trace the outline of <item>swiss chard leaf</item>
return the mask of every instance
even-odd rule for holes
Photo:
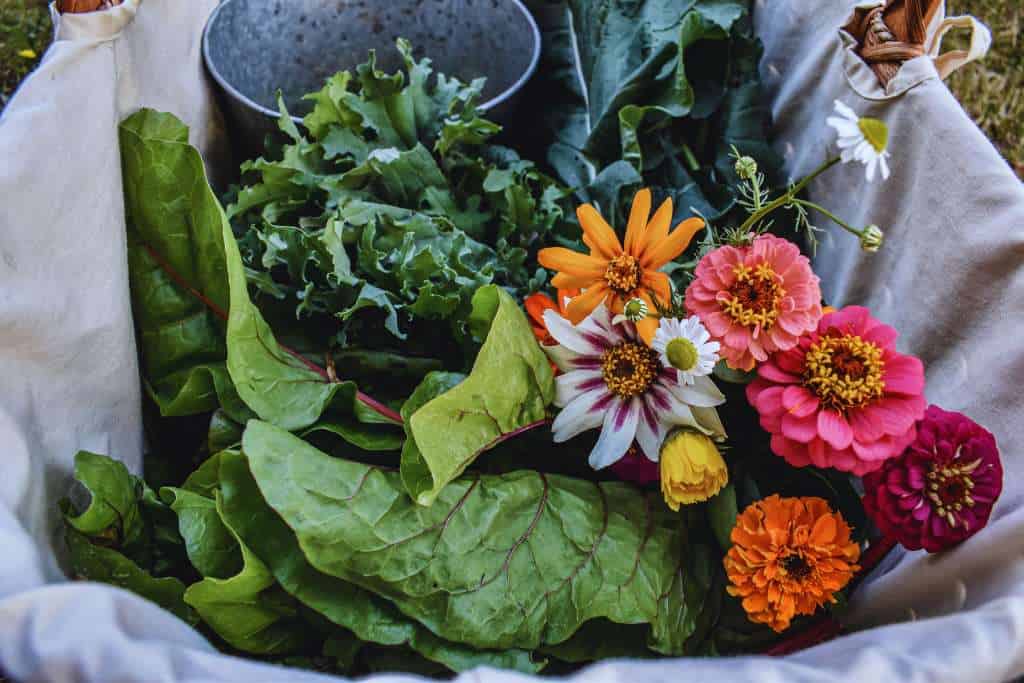
[[[172,115],[144,109],[123,121],[119,129],[128,235],[129,275],[134,319],[137,327],[145,385],[164,416],[180,416],[206,412],[222,406],[242,422],[250,416],[234,392],[225,367],[224,321],[216,314],[226,315],[229,299],[221,229],[220,205],[210,191],[200,154],[188,143],[188,129]]]
[[[185,584],[173,577],[156,578],[123,554],[114,549],[95,544],[85,535],[68,526],[65,535],[70,552],[70,558],[75,576],[80,579],[105,583],[125,589],[155,603],[188,623],[195,625],[198,620],[193,610],[184,602]]]
[[[299,617],[294,601],[278,587],[271,572],[248,548],[221,519],[219,496],[217,501],[210,501],[218,521],[231,537],[236,552],[240,554],[241,562],[236,574],[228,576],[210,575],[186,589],[184,599],[217,634],[233,647],[253,654],[276,655],[294,652],[306,645],[309,638],[308,627]]]
[[[470,328],[486,339],[468,377],[455,387],[420,406],[409,418],[407,446],[403,452],[402,473],[410,494],[421,505],[430,505],[446,485],[461,474],[476,457],[512,434],[545,419],[547,407],[554,398],[554,380],[548,359],[538,346],[524,314],[510,295],[495,286],[488,286],[477,291],[473,299],[473,311],[469,321]]]
[[[352,582],[382,596],[444,638],[481,648],[535,648],[567,641],[587,620],[605,618],[620,624],[651,624],[650,648],[668,654],[682,654],[704,602],[700,579],[686,565],[688,550],[682,523],[660,500],[619,482],[598,484],[535,472],[461,478],[444,487],[433,506],[422,508],[405,496],[400,474],[325,455],[294,436],[271,425],[252,420],[243,438],[243,450],[265,500],[293,531],[305,558],[318,572]]]
[[[279,583],[288,593],[335,624],[350,630],[362,641],[391,646],[406,645],[418,653],[455,671],[467,670],[475,666],[487,665],[535,673],[544,665],[534,662],[529,653],[521,650],[492,651],[481,650],[446,641],[400,613],[393,605],[354,584],[318,571],[307,560],[294,533],[276,512],[266,504],[244,456],[225,452],[222,457],[221,470],[222,513],[225,520],[251,550],[264,561]]]

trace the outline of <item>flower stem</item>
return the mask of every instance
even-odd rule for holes
[[[852,226],[827,209],[816,203],[806,200],[798,199],[794,199],[794,203],[799,204],[805,207],[819,212],[850,233],[859,238],[864,238],[864,229],[859,229]]]
[[[802,190],[812,181],[840,161],[840,157],[836,157],[826,162],[809,175],[793,186],[785,193],[752,213],[744,222],[739,229],[740,234],[745,233],[771,213],[780,208],[793,202]]]

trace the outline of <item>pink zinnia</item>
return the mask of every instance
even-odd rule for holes
[[[723,246],[705,255],[697,265],[695,278],[686,291],[685,303],[688,311],[698,316],[713,338],[721,344],[720,354],[732,369],[751,371],[757,362],[764,362],[772,352],[794,348],[801,336],[813,330],[822,316],[819,280],[813,272],[807,259],[792,242],[766,233],[754,239],[752,245],[744,247]]]
[[[882,468],[864,478],[864,509],[883,532],[910,550],[940,551],[961,542],[976,533],[987,524],[993,506],[1001,492],[1003,472],[995,439],[992,434],[966,416],[931,406],[917,427],[917,438],[901,456],[886,461]]]
[[[873,319],[866,308],[851,306],[823,316],[816,331],[802,337],[794,348],[774,353],[769,360],[758,367],[758,376],[747,388],[748,401],[758,410],[762,427],[771,434],[771,450],[795,466],[831,467],[861,476],[879,468],[885,460],[899,455],[915,439],[915,424],[925,411],[923,366],[919,359],[895,352],[896,330]]]

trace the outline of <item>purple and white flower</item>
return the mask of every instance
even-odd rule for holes
[[[644,344],[632,322],[615,320],[603,303],[576,327],[552,309],[545,312],[544,319],[548,332],[559,344],[543,348],[563,373],[556,378],[555,404],[562,409],[552,425],[555,442],[564,442],[587,430],[601,428],[601,434],[588,460],[593,469],[603,469],[621,459],[635,440],[646,457],[657,463],[662,443],[670,430],[677,426],[690,427],[719,440],[726,436],[715,407],[725,402],[725,398],[711,380],[689,384],[681,383],[676,368],[664,366],[658,353]]]

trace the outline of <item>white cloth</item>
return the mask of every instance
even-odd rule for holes
[[[172,111],[185,121],[214,171],[219,157],[220,120],[202,75],[199,50],[201,26],[216,0],[131,0],[108,12],[58,18],[57,41],[0,118],[0,445],[0,668],[17,681],[159,683],[321,681],[330,679],[220,655],[188,626],[139,597],[106,586],[62,583],[54,556],[55,502],[70,489],[73,452],[80,448],[115,454],[137,470],[141,451],[140,397],[127,282],[117,123],[141,105]],[[749,658],[597,664],[574,677],[584,683],[673,680],[788,681],[1003,681],[1024,673],[1024,437],[1015,431],[1024,362],[1021,328],[1024,282],[1017,269],[1023,253],[1024,189],[943,86],[929,57],[909,62],[885,93],[837,35],[855,0],[759,0],[755,19],[766,47],[762,68],[777,124],[778,145],[792,177],[803,175],[836,149],[825,121],[838,97],[861,113],[885,119],[892,129],[893,177],[888,184],[867,185],[859,168],[837,168],[810,188],[811,196],[857,224],[878,223],[887,233],[887,244],[877,256],[861,255],[853,238],[831,227],[815,264],[831,303],[862,303],[902,331],[901,349],[920,355],[928,366],[929,398],[946,408],[966,411],[995,432],[1003,450],[1007,486],[989,529],[957,550],[939,558],[895,552],[856,596],[851,622],[854,626],[916,620],[862,631],[784,659]],[[459,680],[502,683],[526,677],[482,669]],[[374,682],[407,680],[406,676],[380,676]]]

